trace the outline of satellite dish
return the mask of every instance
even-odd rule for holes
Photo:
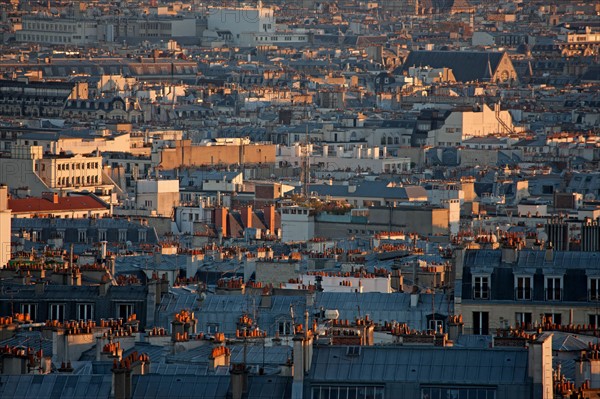
[[[132,242],[130,241],[126,241],[126,246],[127,248],[131,248],[132,246]]]
[[[585,194],[584,199],[584,200],[589,201],[593,201],[597,198],[596,197],[593,193],[587,193],[589,194]]]

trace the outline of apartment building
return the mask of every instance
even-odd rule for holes
[[[521,250],[516,246],[503,245],[501,249],[462,249],[457,252],[456,269],[456,289],[455,310],[457,314],[462,314],[466,333],[487,335],[496,329],[545,322],[558,325],[600,325],[599,305],[600,301],[600,254],[596,252],[574,252],[556,251],[550,247],[544,250]]]
[[[88,99],[88,86],[86,82],[40,82],[32,81],[0,80],[0,114],[8,116],[35,117],[60,117],[69,99]]]
[[[41,196],[43,192],[52,192],[88,191],[96,194],[110,204],[114,201],[113,194],[114,184],[106,184],[103,178],[102,163],[102,157],[93,155],[69,154],[60,154],[56,155],[44,154],[41,146],[29,145],[20,145],[11,147],[11,158],[0,158],[0,181],[4,181],[12,187],[23,189],[27,191],[28,195]]]
[[[38,43],[60,45],[86,45],[98,43],[98,23],[96,19],[52,17],[48,15],[35,14],[33,15],[24,15],[22,19],[22,29],[16,32],[16,41],[21,42]]]

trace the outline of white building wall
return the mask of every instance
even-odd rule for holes
[[[451,113],[445,121],[444,125],[439,129],[431,131],[429,136],[434,140],[428,144],[433,145],[456,146],[461,145],[463,140],[473,137],[480,137],[500,133],[507,133],[498,120],[499,118],[508,126],[514,129],[512,117],[508,111],[499,111],[497,119],[496,112],[488,106],[484,104],[481,111],[456,111]]]
[[[380,147],[368,147],[360,145],[354,147],[350,150],[346,151],[343,146],[333,146],[324,145],[322,154],[312,154],[312,146],[309,147],[311,164],[322,164],[323,170],[344,170],[349,168],[354,171],[358,170],[365,171],[369,169],[376,173],[381,173],[394,171],[399,172],[405,172],[410,171],[410,158],[406,157],[388,157],[386,148],[384,147],[382,152]],[[301,152],[301,147],[298,143],[293,146],[279,146],[277,152],[277,163],[282,162],[287,162],[292,165],[300,165],[302,161]],[[383,153],[382,157],[379,156]]]
[[[70,18],[47,18],[25,17],[22,24],[22,29],[16,32],[16,40],[19,42],[31,42],[55,44],[91,44],[98,42],[98,25],[96,20],[82,20]]]
[[[299,207],[284,207],[280,209],[281,215],[282,242],[304,242],[314,237],[315,225],[314,216],[310,214],[311,209]]]
[[[269,8],[260,8],[244,7],[236,8],[214,7],[209,9],[209,14],[207,20],[207,27],[209,31],[227,31],[231,32],[234,43],[239,43],[242,39],[243,34],[251,33],[255,34],[262,33],[271,33],[275,31],[275,22],[274,11]]]
[[[329,276],[322,276],[322,287],[325,292],[354,292],[357,290],[362,293],[370,292],[391,293],[393,292],[391,286],[391,277],[377,277],[371,278],[351,277]],[[303,285],[315,285],[315,275],[300,275],[299,277]],[[343,282],[351,284],[349,285],[341,285],[345,283]]]
[[[179,207],[175,209],[175,219],[179,232],[186,234],[194,234],[194,223],[198,223],[207,222],[210,216],[210,212],[208,212],[201,206],[197,207]]]

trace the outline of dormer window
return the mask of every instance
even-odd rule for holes
[[[490,299],[490,277],[487,275],[482,275],[478,276],[473,276],[473,299]]]
[[[546,277],[545,282],[545,286],[546,300],[551,301],[562,301],[562,277]]]
[[[532,300],[533,284],[533,276],[517,276],[515,283],[515,300]]]

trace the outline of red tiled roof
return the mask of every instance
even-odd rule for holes
[[[21,199],[9,199],[8,204],[9,209],[11,209],[13,214],[22,213],[54,212],[78,210],[87,210],[106,209],[106,206],[98,200],[90,196],[81,195],[83,196],[75,196],[59,197],[56,204],[47,199],[38,197]]]

